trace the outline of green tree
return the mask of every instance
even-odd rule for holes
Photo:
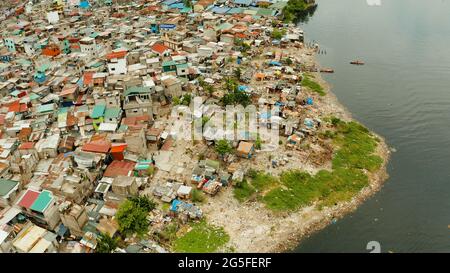
[[[236,90],[238,86],[238,83],[233,79],[229,77],[225,79],[225,81],[224,85],[225,89],[229,92],[232,92]]]
[[[215,148],[217,153],[221,156],[223,156],[232,152],[232,148],[228,141],[223,139],[224,140],[219,140],[216,144]]]
[[[271,37],[274,39],[279,40],[286,34],[286,30],[284,29],[280,30],[278,29],[274,29],[271,34]]]
[[[191,8],[193,7],[192,1],[190,0],[183,0],[183,3],[186,7]]]
[[[190,106],[188,105],[190,104],[192,99],[192,95],[190,94],[187,94],[183,95],[183,96],[181,100],[181,104],[186,106]]]
[[[172,102],[174,106],[177,105],[179,105],[181,101],[180,102],[180,98],[176,97],[173,97]]]
[[[116,238],[111,237],[108,233],[101,233],[97,238],[97,245],[96,250],[95,248],[96,253],[110,253],[114,251],[118,246],[118,239]]]
[[[148,212],[155,207],[155,203],[149,199],[145,197],[134,197],[129,199],[122,203],[117,212],[116,216],[119,226],[119,230],[122,234],[127,236],[136,233],[139,235],[143,235],[147,232],[149,223],[147,219]]]
[[[130,197],[129,200],[133,202],[135,205],[144,209],[148,212],[151,211],[156,208],[156,203],[152,200],[146,196],[138,196],[134,197]]]

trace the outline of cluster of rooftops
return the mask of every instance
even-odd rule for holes
[[[12,7],[7,0],[0,7],[3,11],[0,52],[0,210],[0,252],[54,252],[61,248],[61,238],[71,241],[64,246],[72,251],[87,252],[95,250],[95,237],[101,232],[117,233],[118,227],[114,217],[120,203],[128,197],[138,195],[150,188],[149,193],[170,203],[173,218],[181,215],[195,219],[202,217],[202,211],[188,200],[195,187],[213,195],[235,179],[242,179],[243,174],[236,163],[226,171],[220,170],[219,162],[212,160],[200,161],[188,173],[188,181],[152,181],[153,169],[173,171],[176,163],[169,160],[175,139],[168,128],[168,114],[175,100],[190,94],[200,94],[199,77],[212,85],[220,83],[224,75],[232,73],[223,69],[227,59],[237,60],[238,66],[245,58],[238,45],[242,42],[258,46],[271,43],[272,22],[284,7],[285,1],[260,0],[138,1],[115,1],[57,0],[39,1],[23,1],[19,7]],[[270,67],[282,67],[280,56],[267,55],[266,70],[251,71],[247,81],[253,78],[262,81],[281,75]],[[241,141],[237,146],[238,156],[248,159],[252,157],[255,148],[253,142]],[[303,42],[303,32],[290,32],[282,39],[282,43]],[[239,90],[250,94],[256,90],[241,84]],[[215,98],[209,98],[209,104],[217,102]]]

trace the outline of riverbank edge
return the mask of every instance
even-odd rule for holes
[[[369,179],[369,185],[364,188],[349,201],[339,203],[337,206],[325,208],[319,211],[320,217],[296,232],[284,240],[277,243],[270,252],[290,252],[300,245],[303,240],[331,224],[333,220],[338,220],[353,212],[368,199],[377,193],[382,187],[389,177],[387,170],[387,166],[392,152],[386,142],[385,138],[369,129],[372,134],[380,139],[375,154],[379,156],[383,159],[383,164],[375,173],[368,173]],[[354,121],[363,124],[352,117],[351,112],[342,104],[341,104],[336,96],[331,90],[330,84],[323,79],[319,73],[315,73],[315,80],[323,87],[326,92],[324,99],[328,100],[327,104],[332,104],[342,110],[342,117],[347,121]],[[291,214],[303,214],[303,209],[300,210]],[[319,66],[316,60],[317,68]]]

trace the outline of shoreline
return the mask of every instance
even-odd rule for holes
[[[387,168],[391,152],[383,137],[370,130],[372,134],[380,139],[379,143],[374,154],[380,156],[383,160],[382,166],[374,173],[368,173],[369,179],[369,185],[364,188],[349,201],[339,203],[332,207],[326,207],[320,210],[313,204],[294,212],[285,212],[279,213],[271,211],[260,202],[251,201],[240,203],[232,196],[232,189],[228,189],[209,201],[207,205],[202,207],[208,220],[212,223],[223,227],[231,237],[229,245],[237,252],[289,252],[297,247],[301,241],[331,224],[334,219],[338,220],[354,211],[365,201],[379,191],[388,177]],[[321,97],[322,105],[329,107],[336,116],[347,121],[356,121],[346,107],[340,103],[336,96],[331,90],[330,84],[323,79],[319,73],[314,73],[316,81],[324,88],[326,95]],[[311,61],[318,66],[315,56],[311,55]]]

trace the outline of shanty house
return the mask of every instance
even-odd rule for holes
[[[251,158],[254,152],[254,144],[249,142],[243,141],[242,140],[239,144],[239,145],[236,152],[238,156],[245,158]]]
[[[60,220],[60,215],[56,204],[57,200],[50,191],[45,190],[41,192],[29,189],[27,189],[19,199],[18,206],[22,207],[25,213],[35,221],[40,224],[46,226],[48,229],[53,230],[55,229]]]
[[[5,179],[0,179],[0,207],[4,208],[10,205],[12,205],[12,203],[15,199],[19,190],[19,182]]]

